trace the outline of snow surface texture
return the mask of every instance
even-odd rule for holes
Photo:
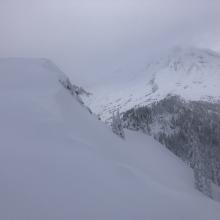
[[[218,220],[220,215],[220,204],[209,199],[193,189],[192,173],[182,162],[162,146],[151,138],[143,134],[127,131],[125,142],[114,135],[108,127],[93,116],[60,84],[59,79],[65,77],[61,71],[48,60],[18,59],[0,59],[0,66],[0,166],[0,220],[70,220],[74,219],[81,220],[91,219],[110,220],[159,220],[163,219],[194,220]]]
[[[89,96],[81,96],[86,105],[90,107],[92,111],[100,116],[102,120],[109,120],[115,110],[119,109],[122,113],[136,106],[143,106],[151,104],[164,98],[169,94],[172,95],[178,95],[188,100],[202,100],[215,102],[220,100],[220,55],[212,51],[203,49],[190,48],[186,49],[176,48],[169,53],[169,54],[154,62],[149,63],[144,71],[137,73],[133,77],[125,78],[123,82],[122,81],[118,82],[117,76],[114,83],[100,86],[95,88],[90,88],[90,91],[94,94]]]

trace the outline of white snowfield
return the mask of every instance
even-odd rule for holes
[[[42,59],[37,60],[31,59],[0,59],[0,66],[0,204],[0,220],[7,220],[131,220],[178,220],[220,220],[220,204],[207,198],[193,189],[193,183],[191,170],[185,167],[182,162],[150,137],[139,133],[127,132],[125,141],[115,136],[107,126],[98,120],[84,109],[68,91],[64,89],[58,81],[59,77],[65,77],[59,69],[49,61]]]
[[[212,51],[204,49],[188,48],[186,49],[176,48],[167,55],[164,56],[160,59],[147,65],[146,69],[139,73],[137,73],[131,78],[124,78],[124,80],[117,83],[117,76],[114,83],[109,84],[94,88],[88,88],[94,94],[90,96],[84,96],[82,97],[84,101],[91,109],[95,113],[99,115],[104,121],[109,119],[112,115],[114,111],[118,109],[123,112],[137,106],[142,106],[152,104],[153,102],[161,100],[169,94],[178,95],[188,100],[202,100],[214,102],[220,101],[220,55]]]

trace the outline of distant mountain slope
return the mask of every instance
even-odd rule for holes
[[[188,220],[205,220],[209,219],[218,220],[220,215],[220,207],[219,203],[212,201],[193,189],[192,173],[190,169],[185,167],[181,161],[148,136],[126,130],[126,140],[123,141],[111,132],[107,126],[99,121],[84,108],[81,102],[77,100],[76,95],[60,83],[60,79],[67,79],[63,73],[50,61],[43,59],[1,59],[0,64],[0,190],[0,219],[9,220],[37,220],[41,219],[66,220],[76,219],[81,220],[94,219],[99,220],[120,220],[124,219],[151,220],[171,219]]]
[[[167,96],[166,98],[150,106],[134,108],[125,112],[122,117],[123,127],[133,130],[138,130],[151,135],[157,140],[164,145],[176,155],[191,166],[194,170],[194,175],[198,171],[201,175],[200,182],[198,189],[209,196],[211,196],[211,192],[210,181],[211,181],[220,186],[220,104],[216,104],[203,101],[186,101],[177,96]],[[203,188],[209,188],[208,192]]]
[[[190,48],[186,49],[176,48],[171,52],[154,62],[149,63],[144,71],[136,74],[132,80],[130,77],[128,81],[125,77],[123,82],[118,83],[116,76],[114,84],[105,85],[92,89],[93,96],[82,96],[84,101],[92,110],[94,112],[100,116],[104,121],[110,119],[114,110],[119,109],[122,113],[136,106],[143,106],[151,104],[164,98],[169,94],[174,95],[178,95],[188,100],[203,100],[215,102],[220,100],[220,55],[212,51],[204,49]]]
[[[133,79],[124,78],[124,82],[118,83],[116,77],[114,85],[109,85],[94,89],[93,96],[81,96],[86,104],[103,120],[111,123],[113,113],[119,110],[122,116],[122,122],[124,127],[132,130],[139,130],[152,136],[175,154],[194,168],[194,174],[201,173],[201,182],[197,188],[207,195],[212,194],[203,188],[211,188],[209,182],[212,181],[220,186],[220,138],[220,78],[220,55],[210,50],[191,48],[185,49],[175,48],[171,52],[154,62],[150,63],[142,73],[137,73]]]

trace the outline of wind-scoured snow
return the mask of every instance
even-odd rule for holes
[[[145,70],[139,73],[139,72],[132,78],[126,79],[126,76],[123,82],[117,83],[117,77],[115,78],[115,82],[113,83],[90,89],[93,95],[89,96],[83,96],[84,102],[97,114],[104,120],[108,120],[112,115],[114,111],[118,109],[122,112],[124,112],[136,106],[142,106],[147,105],[165,98],[168,94],[181,96],[187,100],[202,100],[215,102],[220,100],[220,55],[210,50],[193,48],[184,49],[176,48],[171,52],[154,62],[151,62],[147,65]]]
[[[65,77],[61,71],[50,61],[43,59],[0,59],[0,66],[0,204],[0,219],[9,220],[70,220],[74,219],[81,220],[94,219],[99,220],[134,220],[159,220],[163,219],[196,220],[219,219],[220,213],[220,204],[207,198],[193,189],[193,183],[191,170],[152,138],[142,134],[129,131],[126,132],[126,141],[122,140],[112,133],[110,129],[87,111],[59,82],[60,77]]]

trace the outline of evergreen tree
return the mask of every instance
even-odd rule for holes
[[[199,146],[196,142],[193,147],[193,166],[194,180],[195,188],[207,196],[211,198],[212,198],[211,184],[211,180],[209,178],[209,172],[206,157],[204,156],[205,154],[199,148]]]
[[[113,113],[112,121],[112,125],[111,123],[113,133],[117,134],[119,136],[124,139],[125,137],[125,135],[123,127],[122,122],[119,111],[117,110],[116,114]]]

